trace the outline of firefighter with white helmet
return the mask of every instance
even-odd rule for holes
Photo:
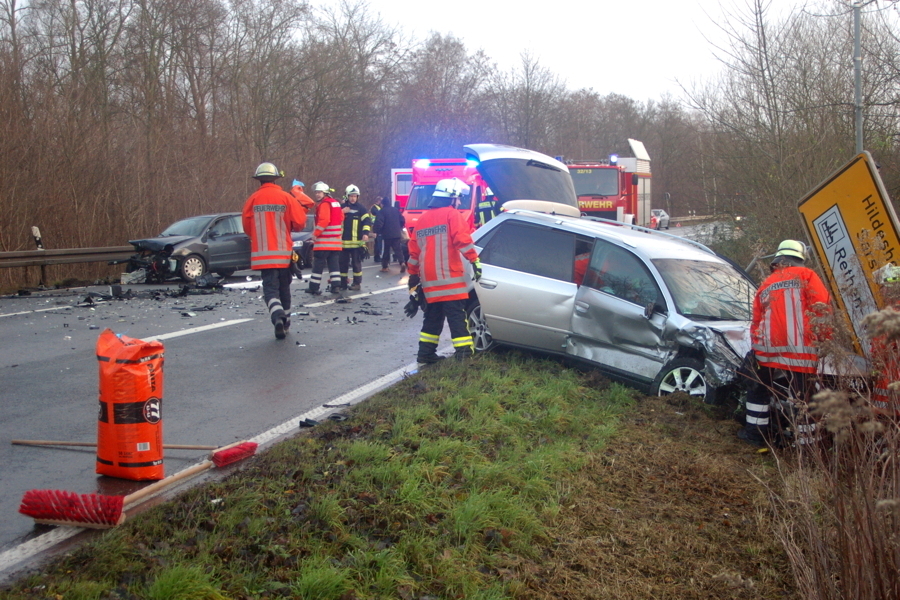
[[[342,235],[342,249],[339,266],[340,266],[341,289],[360,290],[362,281],[362,262],[365,251],[364,246],[368,240],[371,229],[371,220],[367,209],[359,202],[360,190],[356,185],[351,184],[346,187],[344,201],[342,208],[344,215]],[[349,270],[352,266],[353,283],[348,286],[349,280]]]
[[[418,362],[427,364],[436,362],[441,358],[436,352],[444,321],[448,321],[456,358],[470,358],[474,351],[473,340],[468,328],[465,306],[473,287],[471,277],[467,271],[464,259],[472,264],[476,280],[480,279],[481,269],[468,224],[455,207],[460,195],[467,193],[468,187],[458,178],[439,180],[426,211],[418,221],[414,236],[409,243],[409,294],[414,298],[418,297],[420,284],[425,303],[423,326],[420,334],[417,357]],[[412,317],[416,311],[412,301],[407,307],[407,314]]]
[[[342,249],[342,242],[341,238],[343,218],[343,212],[339,201],[330,196],[331,188],[325,183],[320,181],[313,184],[313,192],[316,203],[316,225],[312,235],[314,257],[311,275],[307,293],[317,295],[321,293],[320,288],[323,273],[327,266],[329,272],[329,291],[336,293],[340,288],[340,256]]]
[[[276,338],[283,339],[290,326],[289,311],[291,304],[290,286],[292,279],[290,268],[293,251],[293,244],[290,231],[301,231],[305,225],[305,215],[296,199],[273,183],[284,174],[272,163],[264,162],[258,166],[253,176],[260,184],[259,189],[249,197],[244,206],[242,216],[243,227],[251,242],[251,269],[261,271],[263,294],[275,331]]]
[[[758,288],[754,301],[751,328],[752,349],[756,364],[754,384],[748,392],[746,406],[746,425],[738,434],[741,439],[759,445],[764,443],[768,434],[770,396],[776,371],[780,370],[787,376],[790,397],[805,403],[807,395],[807,377],[818,370],[818,345],[822,331],[816,331],[811,320],[812,315],[824,316],[830,312],[830,294],[817,273],[805,266],[806,246],[797,240],[784,240],[779,245],[771,264],[771,273]],[[799,427],[797,443],[803,443],[811,439],[816,424],[804,421]]]

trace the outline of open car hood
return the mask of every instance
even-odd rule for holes
[[[544,154],[516,147],[496,144],[473,144],[464,146],[468,160],[475,162],[477,169],[505,209],[518,208],[576,216],[580,216],[577,198],[568,168],[561,162]]]
[[[140,250],[161,251],[165,249],[169,246],[173,248],[182,243],[196,238],[193,236],[168,236],[166,237],[160,237],[137,240],[130,240],[129,243],[133,245],[136,250]]]

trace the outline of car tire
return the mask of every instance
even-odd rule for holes
[[[185,282],[193,282],[199,277],[206,273],[206,264],[202,257],[196,254],[192,254],[187,256],[179,262],[179,275]]]
[[[235,273],[235,269],[227,269],[225,270],[221,270],[216,273],[222,278],[226,278],[230,277]]]
[[[482,309],[479,303],[476,301],[469,307],[467,316],[469,328],[473,338],[474,346],[476,352],[482,352],[490,350],[495,344],[483,315]]]
[[[703,372],[704,366],[699,360],[687,358],[679,358],[668,363],[658,374],[653,384],[651,393],[658,396],[662,396],[681,391],[708,403],[712,403],[714,396],[714,391],[707,381]]]

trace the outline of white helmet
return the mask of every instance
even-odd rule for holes
[[[354,194],[358,196],[360,195],[360,191],[358,187],[352,184],[347,186],[345,191],[345,195],[349,197],[350,195]]]
[[[329,185],[321,181],[317,181],[313,186],[313,192],[323,192],[328,193],[330,190]]]
[[[464,182],[457,178],[453,178],[449,179],[441,179],[436,185],[433,193],[433,197],[457,197],[469,193],[469,187]]]
[[[805,261],[806,248],[803,243],[795,240],[785,240],[780,243],[776,252],[775,257],[788,256],[798,258],[803,261]]]
[[[267,177],[276,178],[283,177],[283,173],[277,169],[277,168],[273,163],[267,162],[262,162],[257,168],[253,177],[256,178]]]

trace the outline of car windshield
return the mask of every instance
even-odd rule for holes
[[[179,236],[188,236],[195,237],[201,235],[211,220],[210,216],[201,216],[185,219],[177,222],[171,225],[160,234],[160,237]]]
[[[724,320],[747,321],[751,320],[753,298],[755,291],[752,284],[729,264],[709,261],[674,259],[654,259],[653,262],[661,274],[675,302],[677,311],[684,316],[699,320]]]
[[[413,209],[422,210],[427,209],[435,189],[436,185],[424,185],[421,184],[413,186],[407,204],[406,209]],[[458,207],[460,209],[469,209],[471,206],[471,198],[470,194],[465,194],[460,197]]]
[[[561,170],[542,162],[514,158],[504,159],[492,159],[481,162],[478,168],[482,175],[501,203],[516,200],[538,200],[559,203],[577,208],[578,204],[571,178],[567,169]]]
[[[619,172],[617,169],[605,168],[588,168],[570,167],[570,172],[575,190],[576,196],[610,196],[619,194]]]

